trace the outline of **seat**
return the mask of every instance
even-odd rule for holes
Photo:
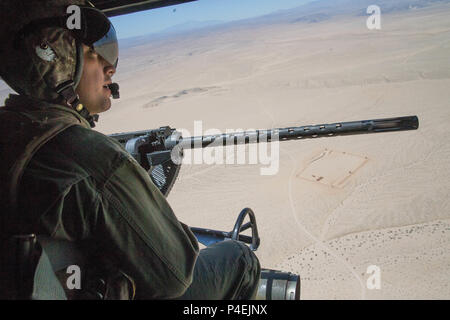
[[[25,234],[23,235],[14,235],[1,241],[0,258],[0,299],[5,300],[67,300],[65,292],[57,278],[46,252],[42,247],[40,242],[35,234]]]

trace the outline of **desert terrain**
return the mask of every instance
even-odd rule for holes
[[[355,1],[356,5],[348,10],[340,6],[337,13],[327,6],[305,6],[262,17],[164,37],[149,37],[127,42],[121,49],[118,71],[113,80],[121,85],[121,99],[113,101],[112,109],[101,115],[96,130],[106,134],[157,128],[166,125],[194,133],[194,121],[202,121],[203,131],[214,129],[224,132],[228,129],[263,129],[415,115],[419,116],[419,130],[280,142],[278,172],[272,175],[260,175],[266,164],[184,164],[168,200],[180,220],[191,226],[230,231],[241,208],[250,207],[255,211],[262,244],[256,253],[263,267],[299,273],[302,280],[301,299],[450,299],[450,138],[450,6],[448,2],[428,2],[422,6],[381,7],[381,30],[369,30],[366,25],[368,1]],[[371,265],[379,269],[379,287],[369,286]],[[3,84],[0,90],[2,101],[9,91]]]

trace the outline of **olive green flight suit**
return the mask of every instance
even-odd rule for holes
[[[195,236],[186,225],[178,221],[166,199],[152,182],[147,173],[115,140],[91,129],[87,121],[70,108],[31,99],[12,94],[1,109],[0,114],[0,127],[6,129],[5,114],[17,112],[35,119],[23,128],[23,134],[40,128],[45,131],[45,125],[49,123],[68,123],[65,128],[36,150],[18,182],[17,202],[18,206],[1,228],[10,234],[25,233],[37,233],[76,243],[88,262],[82,269],[87,278],[102,277],[113,269],[132,279],[136,299],[249,299],[255,297],[260,273],[260,265],[255,255],[243,244],[233,241],[225,241],[200,251]],[[0,129],[1,138],[0,153],[3,159],[2,166],[12,163],[11,159],[18,154],[9,154],[7,143],[18,132],[6,132]],[[3,192],[9,188],[4,173],[9,169],[3,168],[0,185]],[[7,207],[0,212],[8,212]],[[10,145],[12,149],[21,149]]]

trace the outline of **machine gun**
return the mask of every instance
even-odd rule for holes
[[[179,172],[184,149],[201,148],[265,142],[296,140],[308,138],[329,137],[335,136],[410,130],[418,129],[419,123],[417,116],[401,117],[314,125],[251,131],[244,132],[183,138],[180,132],[167,126],[157,129],[115,134],[109,136],[120,142],[123,146],[148,172],[153,182],[166,198],[174,184]],[[229,239],[237,240],[249,244],[252,250],[257,250],[260,243],[255,215],[251,209],[245,208],[240,213],[232,231],[229,232],[191,227],[199,242],[207,246],[211,244]],[[294,274],[267,269],[263,269],[256,299],[269,299],[298,300],[300,293],[300,277]],[[251,236],[241,234],[247,229],[251,229]],[[247,215],[250,221],[244,224]]]

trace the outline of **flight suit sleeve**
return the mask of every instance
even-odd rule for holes
[[[136,286],[136,298],[141,299],[172,298],[180,296],[188,288],[192,281],[193,272],[199,249],[197,240],[188,227],[178,221],[165,198],[153,183],[145,170],[132,159],[128,158],[120,165],[103,185],[97,187],[98,197],[96,204],[95,230],[92,230],[92,236],[122,270],[134,279]]]

